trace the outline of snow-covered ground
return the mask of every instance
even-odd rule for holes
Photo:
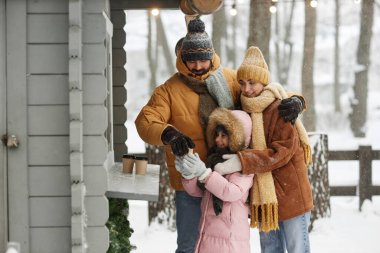
[[[317,253],[380,253],[379,241],[380,229],[380,197],[374,197],[373,202],[365,201],[361,212],[358,211],[358,197],[331,197],[331,217],[318,220],[314,223],[313,231],[310,233],[311,247],[312,252]],[[147,202],[143,201],[129,201],[130,209],[129,219],[134,232],[131,238],[131,243],[137,246],[136,253],[165,253],[174,252],[176,248],[176,232],[171,232],[161,225],[155,224],[148,226],[148,219]],[[251,252],[260,252],[260,248],[258,232],[256,229],[251,229]]]

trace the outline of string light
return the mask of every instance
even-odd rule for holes
[[[271,5],[273,6],[270,6],[269,11],[273,14],[277,12],[277,7],[275,5]]]
[[[229,12],[231,16],[236,16],[237,15],[237,11],[235,3],[232,5],[232,7]]]
[[[312,8],[316,8],[318,4],[317,0],[312,0],[310,1],[310,5]]]
[[[272,0],[271,5],[269,9],[270,13],[272,13],[273,14],[277,12],[276,2],[277,4],[278,0],[277,0]]]
[[[160,12],[159,9],[155,8],[151,10],[151,14],[154,16],[158,16]]]

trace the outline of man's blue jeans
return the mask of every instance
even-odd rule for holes
[[[293,253],[310,253],[310,247],[308,231],[308,227],[310,223],[310,218],[311,212],[308,212],[290,219],[279,222],[279,230],[271,231],[267,233],[263,232],[260,232],[261,253],[286,253],[284,252]]]
[[[175,199],[176,211],[177,240],[177,248],[176,253],[193,253],[195,249],[195,245],[198,238],[199,228],[199,224],[201,216],[201,199],[203,198],[190,196],[187,192],[183,191],[176,191]]]

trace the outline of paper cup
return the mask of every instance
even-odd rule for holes
[[[133,170],[135,160],[135,156],[133,155],[124,154],[123,157],[122,161],[123,167],[123,173],[130,174],[134,171]]]
[[[136,156],[135,158],[136,170],[136,174],[139,175],[145,175],[146,173],[148,161],[148,158],[146,157],[140,157]]]

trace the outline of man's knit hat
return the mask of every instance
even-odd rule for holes
[[[270,84],[270,73],[266,62],[261,51],[258,47],[250,46],[247,51],[244,59],[237,72],[237,80],[253,80],[261,83],[264,85]]]
[[[205,31],[205,24],[198,18],[197,18],[190,21],[188,25],[188,32],[183,41],[181,50],[182,58],[184,62],[188,61],[203,60],[212,60],[214,52],[213,45],[211,40],[208,35]]]

